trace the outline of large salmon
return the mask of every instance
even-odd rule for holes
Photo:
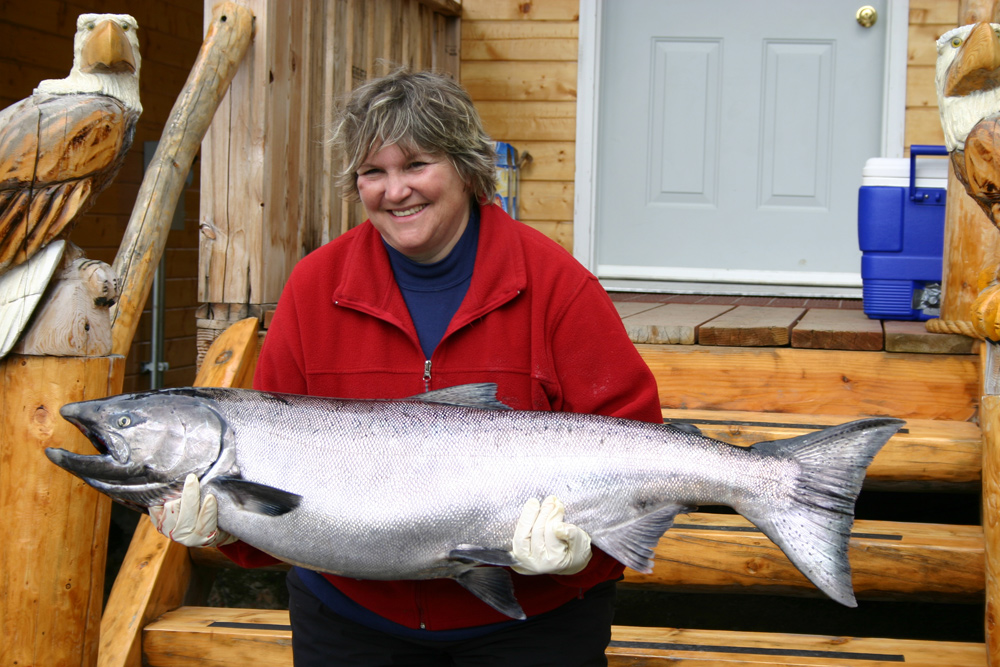
[[[204,492],[218,497],[219,526],[242,540],[287,562],[360,579],[405,579],[452,578],[499,611],[516,618],[524,618],[504,566],[516,564],[510,550],[516,522],[525,500],[555,495],[566,505],[566,520],[589,532],[593,544],[636,571],[650,572],[654,547],[677,515],[700,505],[729,505],[759,527],[817,587],[842,604],[855,606],[847,554],[855,500],[870,460],[904,422],[888,418],[865,419],[785,440],[738,447],[669,426],[594,415],[510,410],[496,400],[494,384],[480,384],[441,390],[402,400],[352,400],[275,394],[241,389],[186,388],[126,395],[65,405],[60,413],[86,435],[103,454],[87,456],[48,448],[49,459],[116,500],[140,510],[178,496],[187,473],[198,475]]]

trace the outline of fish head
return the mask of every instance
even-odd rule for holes
[[[229,434],[227,423],[210,398],[201,395],[168,391],[126,395],[67,404],[59,410],[62,417],[77,427],[99,451],[99,455],[83,455],[49,447],[45,452],[50,460],[116,500],[136,509],[162,504],[165,500],[178,495],[188,473],[202,478],[222,457]]]

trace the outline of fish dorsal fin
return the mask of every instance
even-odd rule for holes
[[[464,588],[491,607],[513,619],[524,620],[526,615],[516,599],[510,574],[507,570],[495,567],[474,567],[457,576],[455,580]]]
[[[692,512],[695,508],[680,504],[669,504],[637,520],[615,529],[592,535],[593,543],[606,553],[625,565],[639,572],[647,573],[652,572],[654,549],[660,538],[672,525],[677,514]]]
[[[496,396],[497,387],[496,383],[476,383],[474,384],[466,384],[432,391],[413,396],[408,399],[422,402],[494,410],[510,410],[510,407],[499,401]]]

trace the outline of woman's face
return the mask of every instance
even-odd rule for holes
[[[388,244],[414,261],[430,264],[445,258],[459,240],[467,225],[470,213],[470,192],[454,167],[445,157],[422,152],[408,154],[397,145],[385,145],[369,154],[357,171],[357,186],[363,204],[372,223]]]

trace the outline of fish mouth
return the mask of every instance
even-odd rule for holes
[[[85,455],[58,448],[45,448],[45,454],[51,462],[81,479],[89,485],[111,497],[115,501],[138,511],[144,511],[150,506],[163,504],[165,500],[178,496],[183,485],[175,479],[165,479],[143,464],[119,461],[109,454],[93,455]]]

